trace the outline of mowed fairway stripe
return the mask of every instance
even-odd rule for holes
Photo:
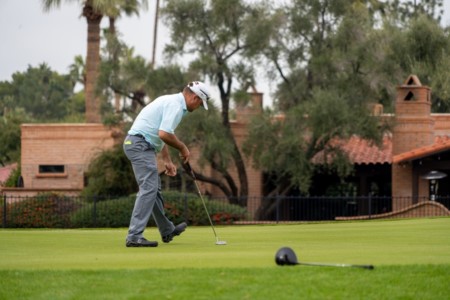
[[[215,245],[215,239],[210,227],[190,227],[181,235],[168,244],[162,243],[156,228],[147,228],[146,237],[151,240],[158,240],[161,244],[156,248],[125,248],[126,229],[72,229],[68,230],[14,229],[0,229],[0,269],[53,269],[57,270],[70,269],[123,269],[174,268],[238,268],[275,266],[274,255],[281,246],[289,246],[296,252],[299,261],[312,262],[387,265],[432,264],[450,264],[450,218],[432,218],[430,219],[417,219],[374,221],[312,223],[281,225],[217,226],[217,233],[221,240],[227,241],[227,245]]]

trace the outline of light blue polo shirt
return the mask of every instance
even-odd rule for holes
[[[157,152],[161,151],[165,143],[159,138],[159,129],[171,134],[174,134],[176,128],[188,111],[186,106],[185,99],[182,93],[177,93],[179,94],[165,95],[157,98],[141,110],[127,134],[133,135],[140,134],[154,147]]]

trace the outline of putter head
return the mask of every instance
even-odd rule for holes
[[[226,245],[227,243],[228,242],[219,240],[219,237],[216,237],[216,243],[214,244],[219,245]]]
[[[297,265],[298,261],[295,253],[291,248],[287,247],[281,247],[277,252],[275,256],[275,260],[276,264],[281,266],[288,265]]]

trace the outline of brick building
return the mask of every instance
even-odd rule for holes
[[[407,78],[404,84],[398,87],[395,108],[395,125],[393,131],[392,164],[392,196],[398,199],[405,197],[410,198],[410,203],[400,202],[393,201],[393,210],[400,210],[402,206],[415,204],[422,199],[428,199],[435,194],[445,196],[450,196],[450,180],[449,176],[438,180],[439,189],[435,191],[430,191],[433,182],[425,177],[431,172],[440,172],[445,175],[450,173],[450,114],[431,114],[431,91],[429,87],[423,86],[416,76],[412,75]]]
[[[3,193],[10,195],[30,196],[43,191],[56,191],[68,194],[77,194],[84,188],[84,174],[92,157],[102,150],[112,147],[115,143],[120,142],[120,133],[101,124],[21,124],[21,173],[23,181],[23,187],[17,188],[4,188]]]
[[[422,85],[418,77],[414,75],[410,75],[403,84],[397,87],[397,93],[395,101],[395,114],[384,114],[378,105],[374,107],[374,113],[392,125],[392,131],[384,136],[382,146],[378,148],[355,136],[351,137],[348,141],[340,141],[340,146],[348,155],[354,166],[356,175],[354,180],[358,188],[357,196],[366,196],[374,192],[371,186],[376,185],[379,189],[384,189],[380,196],[393,196],[392,210],[397,211],[436,197],[450,197],[450,176],[432,181],[428,175],[438,173],[444,176],[450,173],[450,114],[437,114],[431,113],[431,91],[429,87]]]

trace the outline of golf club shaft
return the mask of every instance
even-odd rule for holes
[[[216,243],[218,241],[218,237],[217,235],[212,221],[206,206],[206,204],[204,200],[199,187],[197,183],[197,181],[194,176],[194,182],[197,189],[197,191],[202,202],[207,215],[209,221],[214,234],[216,239]]]
[[[301,265],[314,266],[320,266],[339,267],[348,267],[359,268],[370,269],[374,269],[374,266],[372,265],[362,265],[344,264],[332,264],[318,263],[314,263],[298,262],[297,264]]]

